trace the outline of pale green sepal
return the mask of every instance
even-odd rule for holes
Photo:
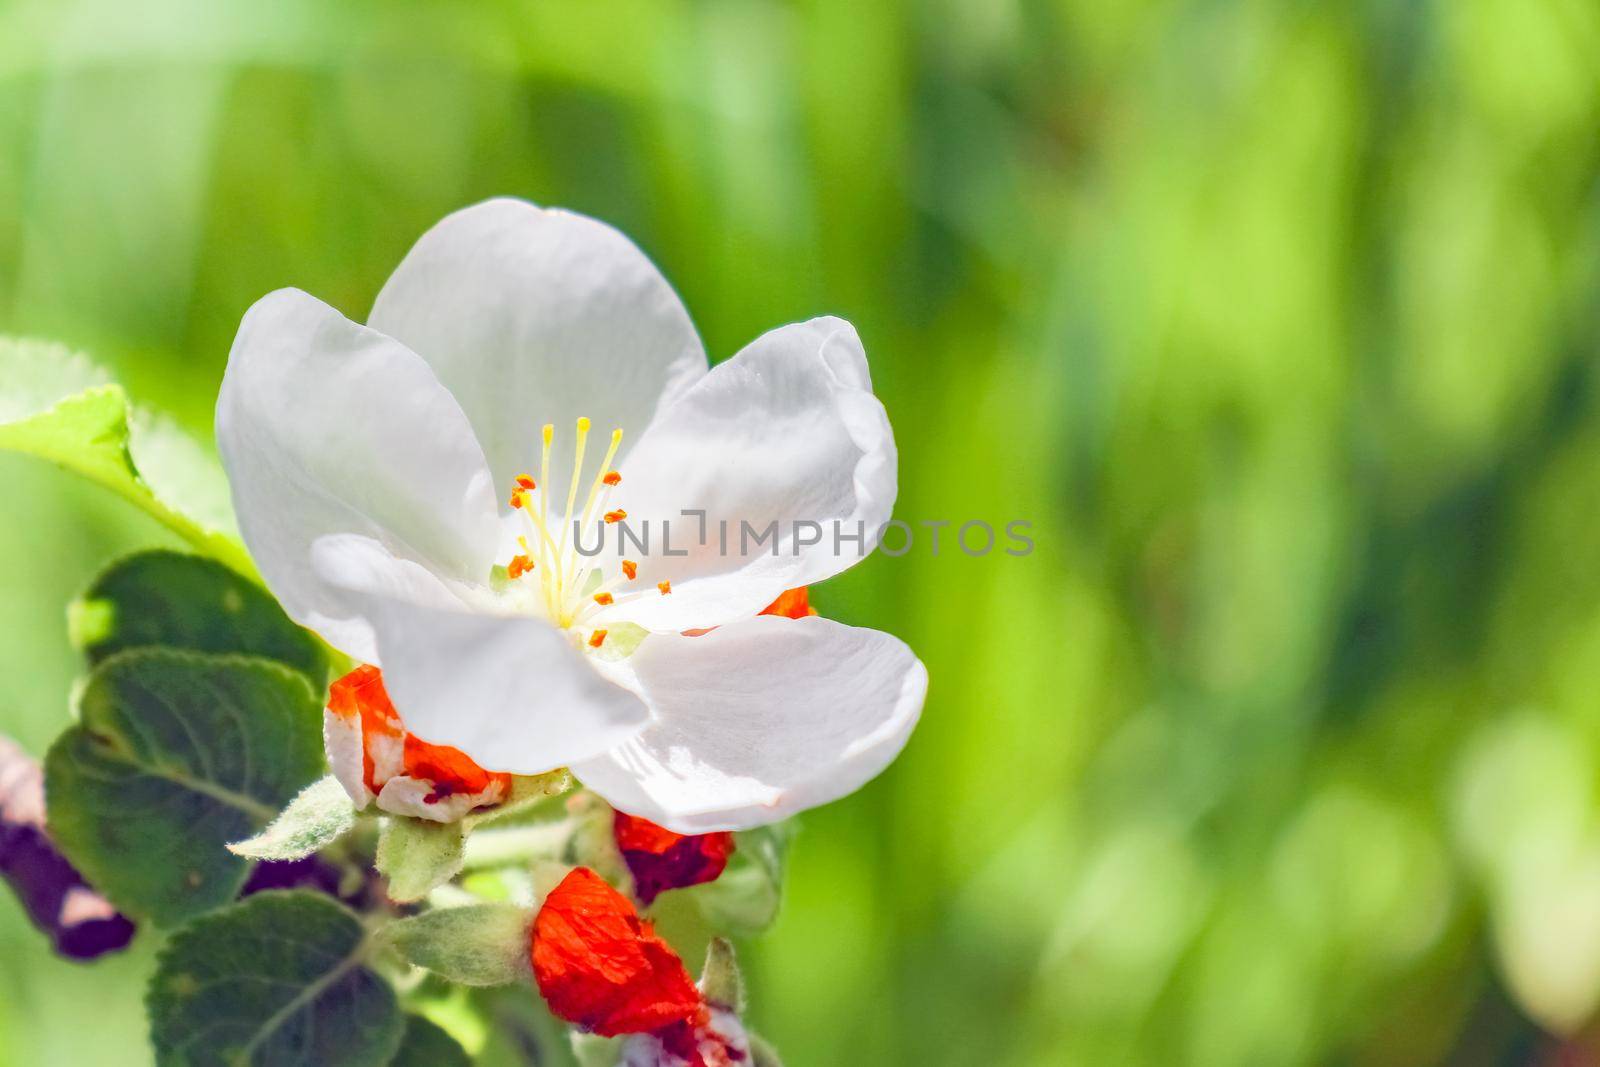
[[[486,903],[434,909],[413,917],[399,920],[383,928],[379,938],[409,963],[457,983],[470,986],[490,986],[506,984],[527,978],[529,971],[529,931],[533,916],[529,910],[509,903]]]
[[[525,813],[551,797],[557,796],[570,790],[574,783],[569,771],[562,768],[544,774],[528,776],[514,774],[510,791],[505,801],[497,805],[468,813],[462,820],[468,832],[479,826],[506,820]]]
[[[605,1038],[595,1034],[572,1030],[570,1034],[571,1049],[573,1057],[578,1067],[617,1067],[621,1057],[623,1043],[621,1039]]]
[[[736,849],[722,875],[709,884],[693,887],[686,891],[695,901],[708,922],[715,928],[747,936],[763,932],[775,921],[781,904],[785,863],[789,842],[794,832],[794,823],[787,821],[736,834]]]
[[[388,897],[398,903],[411,903],[422,899],[433,889],[450,881],[463,868],[465,829],[462,822],[440,823],[405,817],[394,817],[383,820],[374,866],[388,879]]]
[[[752,1067],[783,1067],[781,1059],[771,1044],[767,1041],[754,1033],[749,1033],[749,1037],[751,1052]]]
[[[699,987],[706,1000],[716,1006],[728,1009],[737,1014],[744,1012],[746,1002],[744,982],[732,944],[723,937],[713,937],[708,945],[707,956],[699,983]]]
[[[352,802],[337,778],[330,775],[304,788],[263,832],[251,838],[227,845],[230,852],[248,858],[262,860],[296,860],[311,855],[335,841],[354,825],[356,812]]]

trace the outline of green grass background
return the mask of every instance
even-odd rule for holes
[[[1600,266],[1600,8],[1587,0],[483,0],[456,2],[0,0],[0,331],[58,338],[100,357],[139,397],[207,436],[215,391],[240,314],[265,291],[296,284],[359,319],[410,242],[447,211],[501,193],[596,214],[632,234],[677,285],[716,359],[779,323],[835,312],[858,325],[900,443],[901,519],[1033,523],[1032,556],[967,558],[949,544],[870,561],[815,592],[826,614],[902,635],[927,662],[933,682],[922,725],[896,767],[855,797],[806,817],[782,921],[749,946],[755,1022],[792,1065],[1295,1064],[1546,1063],[1581,1051],[1600,985]],[[111,499],[30,461],[0,456],[0,728],[40,752],[63,724],[73,664],[62,607],[106,560],[164,535]],[[0,894],[0,1065],[143,1064],[140,988],[154,943],[89,969],[51,959],[8,894]]]

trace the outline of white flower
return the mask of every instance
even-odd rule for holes
[[[280,290],[261,299],[240,323],[219,398],[215,427],[242,532],[267,582],[291,616],[352,657],[376,665],[409,733],[459,749],[487,770],[531,775],[565,765],[617,808],[689,834],[759,825],[854,791],[897,756],[919,715],[927,671],[897,638],[819,618],[755,617],[783,591],[835,575],[872,548],[896,496],[896,452],[885,412],[872,393],[862,345],[850,324],[828,317],[771,331],[713,370],[680,300],[645,256],[619,232],[585,216],[498,199],[452,214],[420,239],[384,287],[364,328],[300,290]],[[652,552],[624,562],[613,548],[590,559],[576,552],[571,524],[625,510],[630,528],[655,527]],[[740,520],[759,532],[776,520],[780,542],[740,545]],[[704,545],[684,509],[704,509],[710,528]],[[661,521],[671,520],[674,553],[660,551]],[[826,535],[815,545],[797,519],[821,523]],[[832,537],[836,519],[847,538],[864,530],[864,545]],[[717,522],[733,528],[723,552]]]

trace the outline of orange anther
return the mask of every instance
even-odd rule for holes
[[[537,488],[537,484],[533,478],[527,474],[521,474],[516,477],[515,482],[517,487],[525,491],[531,491]]]
[[[603,592],[594,594],[593,599],[597,604],[604,606],[614,604],[614,598],[612,594],[608,592]]]
[[[592,632],[588,642],[590,647],[597,648],[601,647],[607,635],[608,631],[604,629],[597,629]]]
[[[620,472],[614,470],[608,472],[604,475],[602,480],[605,485],[610,486],[616,486],[622,481]]]
[[[613,524],[626,518],[627,514],[625,510],[617,509],[603,514],[604,521],[609,524]]]
[[[523,507],[525,502],[525,493],[520,489],[513,489],[509,499],[509,505],[514,509],[519,509]]]
[[[670,580],[663,580],[656,585],[662,595],[666,595],[672,592]]]
[[[510,560],[507,569],[508,577],[513,580],[518,579],[521,575],[530,571],[535,567],[527,555],[518,554]]]
[[[621,567],[625,575],[628,580],[634,580],[637,575],[638,564],[633,561],[624,559],[621,563]]]

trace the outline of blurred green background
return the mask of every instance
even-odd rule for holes
[[[1600,989],[1600,19],[1594,0],[809,0],[479,0],[469,3],[0,0],[0,331],[62,339],[108,363],[134,394],[204,435],[232,333],[247,305],[276,286],[302,286],[358,319],[410,243],[447,211],[499,193],[594,213],[632,234],[678,286],[716,359],[776,324],[831,311],[858,325],[901,446],[900,519],[1034,523],[1032,556],[970,558],[926,537],[904,559],[877,558],[814,592],[825,614],[901,634],[928,662],[933,684],[922,725],[897,766],[859,795],[805,818],[782,920],[750,945],[755,1022],[792,1065],[1585,1063]],[[39,753],[63,724],[73,670],[62,606],[111,556],[165,536],[110,497],[32,462],[0,455],[0,728]],[[0,1065],[145,1063],[139,993],[155,940],[91,969],[56,961],[0,892]]]

